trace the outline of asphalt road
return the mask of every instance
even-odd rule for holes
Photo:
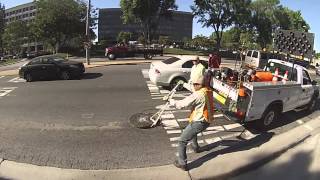
[[[170,164],[175,158],[177,141],[182,129],[187,125],[186,118],[190,112],[183,110],[179,111],[175,110],[165,111],[163,125],[149,129],[139,129],[131,126],[128,120],[134,114],[140,112],[154,112],[156,107],[165,103],[161,99],[168,91],[150,84],[146,73],[149,65],[144,65],[119,65],[88,69],[83,79],[66,81],[57,80],[53,81],[41,81],[29,83],[12,76],[0,77],[0,157],[10,160],[27,163],[65,168],[90,169],[111,169],[143,167]],[[190,160],[206,157],[207,153],[218,152],[226,148],[232,151],[230,147],[242,145],[252,147],[264,142],[248,141],[237,138],[245,128],[237,123],[231,122],[216,114],[215,123],[199,136],[199,143],[207,148],[205,152],[197,154],[188,151]],[[319,112],[310,115],[304,112],[290,112],[282,116],[281,121],[270,128],[270,132],[277,134],[284,132],[309,120],[314,116],[318,116]],[[246,127],[251,131],[250,139],[255,139],[265,135],[250,124]],[[186,96],[187,92],[180,92],[174,98],[180,99]]]

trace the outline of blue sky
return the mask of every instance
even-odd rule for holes
[[[311,28],[311,32],[315,34],[315,50],[320,53],[320,11],[318,10],[320,6],[320,1],[318,0],[280,0],[281,4],[290,8],[294,10],[300,10],[305,20],[307,21]],[[94,7],[101,8],[106,8],[119,7],[120,0],[91,0]],[[210,28],[203,28],[201,24],[197,23],[196,18],[193,23],[193,36],[201,34],[208,36],[214,31]],[[193,3],[193,0],[176,0],[176,4],[178,5],[178,10],[183,11],[191,11],[190,7]],[[31,2],[31,0],[0,0],[1,4],[5,4],[6,8],[10,8],[23,3]]]

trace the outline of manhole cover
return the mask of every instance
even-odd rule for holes
[[[148,129],[146,128],[151,128],[151,126],[153,123],[150,119],[150,117],[154,114],[152,113],[138,113],[133,115],[129,118],[129,120],[130,124],[135,127],[137,128]]]

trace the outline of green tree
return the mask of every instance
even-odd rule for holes
[[[159,44],[163,45],[167,45],[171,43],[170,37],[168,36],[159,36],[159,42],[158,40]]]
[[[20,53],[21,49],[21,47],[24,43],[28,42],[29,30],[29,26],[25,23],[21,21],[14,21],[6,26],[2,37],[5,50],[13,54],[16,53]]]
[[[252,2],[250,6],[252,15],[251,20],[251,27],[257,35],[256,41],[262,48],[266,47],[271,44],[272,40],[272,31],[278,28],[288,30],[292,30],[305,31],[304,26],[307,31],[310,27],[303,18],[300,11],[293,11],[288,8],[281,5],[279,0],[257,0]]]
[[[191,42],[193,47],[198,48],[210,48],[211,44],[211,42],[209,38],[205,36],[201,35],[198,35],[194,37]]]
[[[83,1],[73,0],[36,0],[37,8],[37,13],[35,21],[35,26],[34,28],[37,38],[46,42],[53,47],[57,53],[60,47],[67,42],[75,38],[81,38],[86,40],[85,34],[86,14],[86,5]],[[91,25],[93,24],[91,21]]]
[[[123,21],[125,24],[132,23],[139,23],[142,29],[142,33],[146,40],[150,43],[157,30],[159,22],[161,18],[167,18],[171,17],[172,11],[170,10],[175,10],[178,8],[175,4],[175,0],[121,0],[120,2],[120,6],[123,13],[122,17]]]
[[[242,26],[248,23],[245,21],[250,14],[250,12],[248,8],[251,1],[249,0],[195,0],[195,5],[191,7],[194,15],[200,18],[199,19],[198,22],[200,22],[206,27],[213,27],[215,35],[216,47],[218,49],[220,49],[223,32],[226,28],[233,25]]]
[[[126,43],[130,42],[128,41],[131,40],[132,36],[132,33],[130,32],[126,32],[122,31],[120,32],[119,33],[117,39],[118,42],[122,42]]]

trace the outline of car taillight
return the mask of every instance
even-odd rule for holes
[[[157,69],[155,69],[155,72],[158,74],[160,74],[160,71]]]

